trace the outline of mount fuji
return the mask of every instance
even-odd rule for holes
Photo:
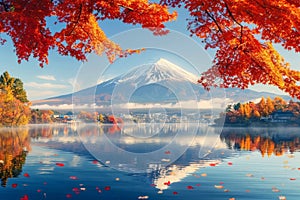
[[[173,104],[177,102],[195,100],[200,101],[202,100],[209,101],[213,98],[218,99],[224,103],[224,96],[230,102],[243,102],[269,96],[272,98],[279,95],[273,93],[263,92],[258,92],[248,89],[243,90],[236,88],[230,88],[225,90],[219,88],[213,89],[213,93],[205,90],[203,88],[200,84],[196,84],[199,77],[175,64],[165,59],[162,58],[154,63],[149,63],[135,68],[124,74],[115,77],[109,80],[103,82],[93,87],[87,88],[74,93],[37,101],[33,102],[33,107],[42,107],[46,105],[51,106],[68,105],[73,104],[105,106],[113,104],[136,103],[144,104],[151,103],[160,104],[169,103]],[[285,99],[291,99],[287,96],[281,96]]]

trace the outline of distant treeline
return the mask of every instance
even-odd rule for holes
[[[231,125],[248,125],[251,123],[256,122],[265,123],[269,122],[278,123],[291,123],[300,124],[300,102],[295,102],[291,100],[287,102],[280,97],[276,97],[272,100],[269,96],[266,100],[263,96],[260,101],[257,103],[252,102],[232,104],[233,105],[228,105],[225,112],[220,113],[220,118],[215,120],[216,124],[220,124],[223,123]]]

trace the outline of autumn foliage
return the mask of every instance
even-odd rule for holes
[[[19,61],[28,60],[31,55],[39,60],[41,66],[48,63],[48,50],[55,49],[62,55],[72,56],[79,60],[85,60],[88,53],[95,52],[99,54],[105,53],[112,62],[117,56],[121,57],[141,50],[124,50],[117,44],[107,38],[101,27],[101,22],[105,20],[118,20],[128,24],[139,24],[144,28],[148,28],[156,34],[166,34],[164,23],[176,19],[176,12],[170,13],[168,8],[184,7],[189,13],[187,28],[193,35],[201,38],[207,48],[215,49],[216,53],[211,68],[203,73],[199,81],[206,89],[213,87],[238,87],[243,89],[258,83],[274,85],[294,97],[300,98],[300,88],[297,84],[300,79],[299,71],[292,70],[282,56],[274,48],[273,44],[280,44],[285,49],[300,53],[300,8],[300,0],[265,0],[261,1],[247,0],[240,1],[234,0],[204,0],[200,1],[186,0],[162,0],[158,3],[152,3],[147,0],[63,0],[0,0],[0,33],[5,33],[12,38]]]
[[[48,63],[48,51],[54,48],[62,55],[66,55],[74,57],[79,60],[85,60],[88,53],[95,52],[99,54],[105,53],[111,62],[117,56],[123,56],[127,54],[135,52],[135,50],[122,50],[120,46],[108,39],[98,23],[106,19],[113,20],[119,20],[125,23],[132,24],[141,24],[142,27],[152,29],[154,33],[161,34],[165,32],[161,29],[165,28],[162,23],[176,18],[176,13],[169,14],[167,7],[154,3],[150,3],[145,0],[114,0],[110,1],[104,0],[63,0],[0,0],[0,33],[4,32],[12,38],[19,61],[24,60],[28,60],[30,56],[37,58],[42,66]]]
[[[300,1],[290,0],[280,0],[276,1],[270,0],[259,1],[247,0],[243,1],[229,0],[180,1],[176,0],[162,0],[166,5],[177,6],[184,6],[189,12],[191,16],[188,27],[192,34],[202,38],[207,48],[217,49],[213,62],[213,66],[203,74],[199,81],[207,89],[218,86],[223,87],[238,87],[243,89],[251,85],[259,83],[273,85],[295,97],[300,98],[300,87],[296,84],[300,79],[300,72],[289,69],[289,64],[285,62],[283,57],[277,52],[273,46],[274,43],[280,43],[285,49],[300,52],[300,22]]]
[[[25,90],[23,88],[23,84],[21,80],[10,76],[8,72],[4,72],[0,77],[0,126],[13,126],[24,125],[28,123],[31,115],[30,104],[27,99]]]
[[[262,119],[267,119],[275,112],[279,112],[282,114],[286,114],[288,113],[292,115],[291,119],[287,120],[287,123],[291,123],[295,125],[300,124],[300,102],[295,102],[291,100],[287,102],[280,97],[276,97],[272,100],[269,96],[266,100],[263,96],[258,103],[251,102],[241,103],[230,105],[226,108],[226,112],[220,114],[221,118],[217,119],[215,123],[222,123],[221,119],[225,118],[225,124],[229,124],[232,125],[236,124],[241,125],[241,124],[246,125],[257,122],[262,122]]]

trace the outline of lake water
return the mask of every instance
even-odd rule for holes
[[[1,181],[0,200],[81,199],[125,200],[144,199],[180,199],[233,200],[260,199],[269,200],[279,199],[298,200],[300,196],[300,128],[223,128],[216,128],[205,125],[185,124],[151,124],[129,125],[124,127],[88,125],[81,124],[76,126],[66,125],[40,125],[15,129],[9,128],[0,130],[0,175]]]

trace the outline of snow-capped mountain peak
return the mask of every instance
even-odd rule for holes
[[[164,81],[178,81],[182,82],[187,81],[194,83],[198,82],[197,81],[197,76],[185,70],[173,63],[165,59],[162,58],[155,62],[156,63],[151,63],[140,66],[136,68],[135,68],[128,73],[119,77],[118,79],[118,83],[123,83],[128,81],[133,82],[136,84],[144,83],[142,84],[144,85],[161,82]]]

